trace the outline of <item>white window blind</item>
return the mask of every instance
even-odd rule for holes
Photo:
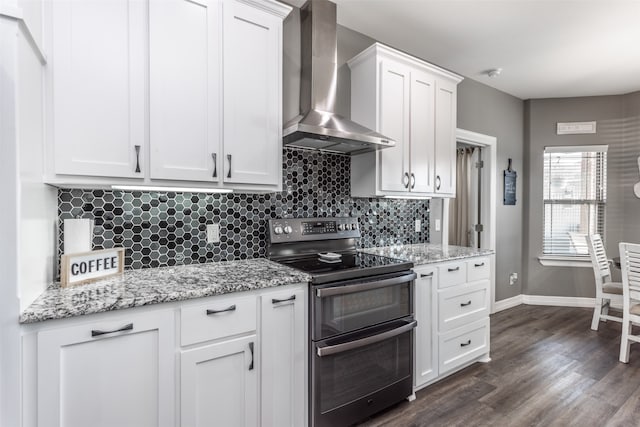
[[[551,255],[578,256],[588,256],[585,235],[599,233],[604,239],[605,206],[606,202],[607,146],[598,146],[546,147],[544,155],[544,222],[543,253]]]

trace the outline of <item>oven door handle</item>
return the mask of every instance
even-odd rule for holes
[[[397,285],[415,280],[417,277],[416,273],[412,272],[412,273],[397,277],[370,282],[352,285],[329,287],[316,290],[316,296],[320,298],[331,296],[347,294],[365,291],[385,287]]]
[[[397,328],[371,336],[364,338],[340,344],[329,346],[317,347],[317,356],[322,357],[352,350],[371,344],[377,343],[407,332],[413,330],[417,325],[417,321],[415,320]]]

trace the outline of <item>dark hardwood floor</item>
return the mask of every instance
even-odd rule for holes
[[[640,344],[632,345],[629,365],[618,362],[621,325],[615,322],[601,323],[598,332],[590,329],[592,310],[577,308],[534,306],[523,305],[491,315],[491,362],[487,364],[477,363],[445,379],[418,392],[414,402],[404,402],[368,420],[360,426],[624,426],[640,426]]]

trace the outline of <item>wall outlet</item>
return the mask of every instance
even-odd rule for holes
[[[514,285],[517,283],[518,279],[518,274],[516,273],[511,273],[509,277],[509,285]]]
[[[435,231],[441,231],[441,220],[439,219],[435,219]]]
[[[417,219],[415,221],[415,232],[421,232],[422,230],[421,224],[421,220]]]
[[[207,232],[207,243],[219,243],[220,241],[220,225],[218,224],[207,224],[206,230]]]

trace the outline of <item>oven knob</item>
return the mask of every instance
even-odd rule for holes
[[[354,230],[358,229],[357,228],[357,224],[356,223],[352,223],[351,225],[351,229]]]
[[[346,225],[344,224],[338,224],[338,230],[340,231],[344,231],[346,229]]]
[[[284,232],[285,234],[289,234],[292,233],[293,230],[291,226],[288,225],[284,227]]]
[[[273,230],[276,235],[279,235],[283,233],[283,228],[280,226],[275,226]]]

